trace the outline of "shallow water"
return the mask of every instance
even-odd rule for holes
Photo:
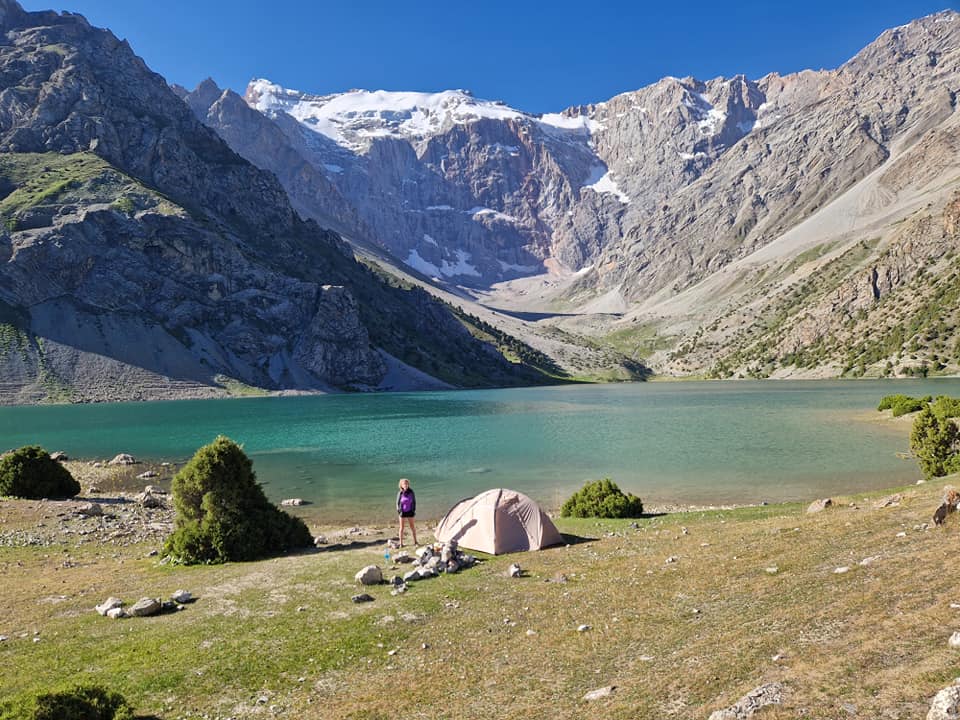
[[[798,500],[913,482],[920,477],[914,463],[895,456],[908,448],[907,426],[877,421],[876,404],[887,393],[960,395],[960,379],[905,381],[805,381],[649,383],[449,392],[261,398],[146,403],[0,408],[0,448],[36,443],[81,458],[107,458],[124,451],[143,459],[182,461],[220,433],[243,444],[269,497],[275,501],[296,495],[314,503],[304,513],[333,522],[392,521],[397,478],[409,477],[417,493],[419,517],[437,517],[455,501],[492,487],[512,487],[553,508],[588,479],[607,477],[651,503],[711,504]]]

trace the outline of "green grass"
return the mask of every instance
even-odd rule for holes
[[[0,217],[10,231],[19,228],[19,218],[25,211],[38,207],[65,204],[75,202],[88,204],[95,203],[111,204],[116,210],[129,214],[138,208],[148,208],[168,214],[180,212],[178,208],[161,196],[113,167],[93,153],[82,152],[64,155],[56,153],[12,153],[0,155],[0,186],[7,187],[7,193],[0,201]]]

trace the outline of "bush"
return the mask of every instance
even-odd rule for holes
[[[956,450],[958,435],[958,428],[951,419],[938,417],[930,407],[923,410],[914,421],[911,432],[910,447],[925,477],[940,477],[955,471],[960,467]]]
[[[80,485],[62,464],[52,459],[44,449],[38,446],[26,446],[15,450],[0,459],[0,496],[13,496],[34,499],[73,497],[81,491]]]
[[[908,413],[920,411],[930,403],[932,399],[931,395],[923,398],[915,398],[901,394],[887,395],[883,398],[878,406],[878,411],[891,409],[894,417],[898,417]]]
[[[625,494],[609,478],[590,482],[568,499],[561,508],[561,516],[566,517],[629,518],[636,518],[641,516],[643,512],[643,506],[640,498],[630,493]]]
[[[176,515],[174,532],[165,544],[164,549],[177,563],[192,564],[251,560],[313,545],[313,539],[304,522],[283,512],[268,501],[254,474],[251,461],[237,444],[222,435],[212,443],[199,449],[190,461],[174,478],[172,486],[173,499]]]
[[[97,686],[78,686],[69,690],[40,693],[23,696],[18,700],[2,704],[0,708],[0,720],[133,720],[134,714],[125,699],[120,695]]]
[[[960,416],[960,399],[952,398],[948,396],[937,396],[931,405],[931,410],[938,418],[943,419]]]

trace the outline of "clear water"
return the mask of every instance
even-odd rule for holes
[[[312,501],[309,514],[334,521],[386,521],[392,518],[397,479],[408,476],[418,496],[418,516],[437,517],[455,501],[492,487],[512,487],[553,508],[588,479],[607,477],[651,503],[721,504],[805,499],[913,482],[920,477],[914,463],[895,456],[908,448],[907,427],[878,421],[877,402],[887,393],[960,395],[960,379],[905,381],[701,382],[629,384],[448,392],[262,398],[145,403],[0,408],[0,449],[35,443],[80,458],[107,458],[124,451],[144,459],[182,461],[220,433],[243,444],[268,495],[276,501],[293,495]]]

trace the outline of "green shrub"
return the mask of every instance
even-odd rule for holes
[[[958,428],[952,420],[938,417],[931,408],[927,407],[918,415],[913,424],[910,441],[911,450],[916,458],[921,470],[926,477],[940,477],[960,469],[956,448],[958,437]]]
[[[898,417],[913,412],[921,410],[929,404],[932,400],[932,396],[926,396],[923,398],[915,398],[901,394],[887,395],[883,398],[878,406],[878,411],[891,409],[894,417]]]
[[[38,446],[26,446],[15,450],[0,459],[0,496],[11,496],[35,499],[73,497],[81,491],[80,485],[62,464],[52,459],[44,449]]]
[[[16,700],[4,703],[0,708],[0,720],[133,720],[134,714],[125,699],[120,695],[97,686],[78,686],[68,690],[39,693],[22,696]]]
[[[630,493],[625,494],[609,478],[590,482],[568,499],[561,508],[561,516],[566,517],[630,518],[636,518],[641,516],[643,512],[643,506],[640,498]]]
[[[936,416],[941,419],[960,417],[960,399],[952,398],[948,396],[937,396],[931,405],[931,409]]]
[[[312,545],[314,540],[304,522],[283,512],[268,501],[254,474],[251,461],[237,444],[222,435],[212,443],[199,449],[190,461],[174,478],[172,486],[173,500],[176,513],[174,532],[165,544],[164,551],[177,562],[191,564],[252,560]]]

